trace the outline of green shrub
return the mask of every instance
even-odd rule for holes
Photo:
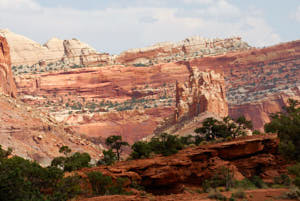
[[[80,185],[80,177],[76,175],[75,176],[71,176],[63,178],[61,180],[57,185],[53,194],[50,199],[52,201],[65,201],[69,200],[74,197],[81,194],[82,192]]]
[[[117,160],[117,156],[116,155],[112,150],[113,149],[109,149],[108,151],[103,150],[103,158],[98,161],[97,164],[100,165],[111,165]]]
[[[111,150],[115,150],[116,156],[118,161],[120,160],[120,156],[123,150],[122,148],[126,146],[130,146],[129,145],[127,142],[123,141],[122,140],[122,136],[118,135],[113,135],[109,137],[108,137],[105,142],[106,145],[110,147]]]
[[[246,198],[246,193],[243,191],[239,190],[237,191],[233,193],[232,193],[231,197],[234,198],[236,198],[241,199]]]
[[[63,169],[65,171],[69,171],[69,172],[81,169],[85,167],[89,167],[90,165],[91,158],[89,154],[87,153],[83,153],[75,152],[73,155],[69,156],[71,152],[71,150],[69,147],[65,146],[62,146],[59,151],[60,153],[64,153],[65,157],[62,156],[54,158],[51,163],[51,166]]]
[[[219,200],[222,201],[226,201],[227,199],[223,194],[217,191],[210,191],[208,195],[208,198],[213,199]]]
[[[258,135],[262,134],[260,131],[256,130],[254,130],[252,134],[254,135]]]
[[[116,178],[118,179],[114,182],[113,182],[111,177],[109,176],[105,176],[100,172],[90,172],[87,174],[88,178],[88,179],[92,186],[93,193],[96,195],[118,195],[127,194],[129,193],[124,190],[124,184],[127,180],[127,178]]]
[[[131,148],[132,148],[131,158],[135,159],[144,158],[149,158],[152,151],[150,144],[146,142],[141,141],[137,141],[139,142],[134,143]]]
[[[300,200],[300,189],[295,187],[293,188],[292,188],[286,193],[282,196],[283,198],[288,199]]]
[[[258,188],[266,188],[267,186],[259,176],[255,176],[250,179],[253,184]]]
[[[281,176],[274,177],[274,183],[277,184],[281,185],[288,186],[291,184],[291,180],[289,176],[284,174],[279,175]]]
[[[110,193],[108,192],[108,188],[112,183],[112,178],[108,176],[104,176],[101,172],[90,172],[87,174],[90,184],[91,182],[93,193],[97,195],[104,195]]]
[[[168,156],[176,153],[183,148],[183,145],[178,137],[179,136],[172,135],[166,134],[168,133],[164,133],[160,135],[160,136],[152,138],[149,144],[150,144],[152,151],[156,154],[161,154],[165,156]]]
[[[236,181],[234,182],[234,186],[235,188],[250,189],[255,189],[257,188],[256,185],[255,185],[248,179],[246,178],[240,181]]]
[[[233,175],[228,168],[224,167],[221,167],[215,171],[213,176],[210,179],[206,180],[202,183],[202,187],[205,192],[208,192],[211,188],[215,189],[218,187],[225,187],[227,191],[228,190],[233,187],[234,183]]]
[[[299,189],[300,187],[300,163],[298,163],[290,167],[288,167],[288,172],[296,177],[294,179],[293,181],[294,185],[296,185]]]
[[[10,151],[5,151],[0,148],[0,154],[2,155],[0,159],[0,200],[26,200],[45,201],[59,200],[64,201],[69,200],[81,193],[79,182],[79,177],[63,177],[63,172],[61,169],[54,167],[47,167],[45,168],[34,162],[15,156],[11,158],[7,158],[6,156]]]
[[[246,135],[245,131],[243,130],[247,129],[245,128],[252,129],[252,122],[247,120],[244,116],[239,117],[235,122],[228,116],[224,117],[222,121],[220,121],[211,117],[210,118],[206,118],[202,123],[202,127],[200,127],[195,129],[195,133],[201,134],[205,136],[206,140],[209,141],[215,140],[218,138],[225,138],[225,139],[229,137],[236,138],[236,137]]]
[[[280,153],[284,155],[287,159],[296,160],[300,161],[300,148],[299,150],[300,144],[300,107],[298,107],[300,104],[299,102],[295,100],[289,99],[289,106],[284,108],[285,110],[284,112],[276,113],[271,116],[272,120],[271,122],[265,125],[265,131],[268,132],[277,133],[280,140],[279,149]]]

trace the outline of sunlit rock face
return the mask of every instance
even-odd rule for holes
[[[8,42],[11,49],[11,58],[13,66],[31,66],[38,69],[46,65],[60,66],[67,65],[79,65],[102,64],[108,64],[110,61],[110,56],[104,53],[100,53],[88,45],[76,39],[67,40],[63,40],[56,38],[51,39],[43,45],[29,39],[21,35],[16,34],[8,30],[0,30],[0,35],[6,37]]]
[[[13,80],[11,68],[10,52],[8,44],[5,38],[0,36],[0,93],[8,95],[14,97],[16,96],[16,89],[15,84]]]
[[[179,84],[178,82],[176,85],[176,104],[175,121],[177,121],[184,117],[188,118],[192,118],[204,112],[212,113],[220,117],[224,117],[228,115],[228,106],[226,98],[225,83],[224,77],[220,74],[213,71],[201,72],[196,70],[192,71],[188,81],[184,83]]]

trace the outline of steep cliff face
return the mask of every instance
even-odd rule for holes
[[[6,39],[0,36],[0,93],[1,93],[14,97],[16,96],[16,90],[15,83],[12,76],[11,66],[10,53],[9,47],[7,42]]]
[[[187,82],[179,84],[177,81],[176,86],[176,102],[175,117],[175,121],[179,121],[183,118],[192,118],[204,112],[209,112],[214,114],[220,117],[224,117],[228,115],[228,106],[226,98],[225,83],[224,77],[220,74],[213,72],[215,71],[200,72],[197,70],[193,70]]]

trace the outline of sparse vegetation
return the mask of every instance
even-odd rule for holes
[[[8,158],[11,152],[11,149],[6,151],[1,148],[0,149],[1,156],[0,161],[0,200],[21,200],[54,201],[59,200],[64,201],[69,200],[80,194],[81,194],[80,181],[78,176],[74,176],[64,177],[61,169],[54,167],[47,167],[45,168],[34,162],[15,156]]]
[[[70,155],[71,151],[71,149],[70,148],[66,146],[62,146],[59,151],[59,152],[64,154],[66,156],[57,157],[52,160],[51,165],[52,167],[56,167],[64,170],[69,172],[81,169],[81,168],[88,167],[91,165],[89,164],[91,159],[90,155],[87,153],[82,153],[76,152],[72,155]]]
[[[245,129],[252,129],[252,122],[247,120],[246,119],[245,117],[241,116],[234,122],[230,117],[226,117],[221,121],[218,120],[210,117],[211,118],[206,118],[202,123],[202,127],[195,129],[195,132],[201,135],[206,139],[204,140],[211,141],[215,140],[218,138],[229,138],[227,137],[237,138],[235,137],[246,135]]]
[[[123,147],[128,146],[130,145],[127,142],[123,141],[122,140],[122,136],[118,136],[114,135],[109,137],[108,137],[105,142],[106,145],[109,146],[112,151],[114,150],[116,155],[116,159],[119,161],[120,160],[120,156],[123,150]]]
[[[265,125],[265,131],[268,132],[277,133],[279,138],[280,138],[279,150],[287,159],[296,160],[300,161],[300,148],[299,150],[300,144],[300,107],[298,107],[300,104],[298,101],[290,99],[289,102],[289,106],[284,108],[284,110],[285,111],[274,114],[271,116],[272,120],[271,122]]]
[[[91,183],[93,192],[96,195],[113,195],[117,194],[120,195],[124,194],[128,194],[129,193],[124,190],[124,184],[126,179],[122,178],[117,178],[117,179],[114,183],[110,176],[106,176],[104,175],[100,172],[91,172],[87,174],[89,182]]]

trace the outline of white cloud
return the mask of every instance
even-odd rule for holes
[[[207,37],[227,37],[240,35],[252,45],[264,46],[276,43],[280,41],[279,37],[259,14],[254,15],[241,11],[239,8],[225,0],[180,0],[192,3],[206,3],[207,9],[196,7],[191,10],[187,8],[178,8],[150,6],[115,7],[98,10],[81,10],[63,7],[50,8],[41,6],[33,0],[0,0],[0,28],[8,28],[17,33],[22,34],[40,42],[45,41],[52,37],[58,37],[63,39],[75,37],[91,45],[100,51],[104,51],[112,53],[117,53],[123,50],[140,47],[163,41],[177,41],[193,35],[199,35]]]

